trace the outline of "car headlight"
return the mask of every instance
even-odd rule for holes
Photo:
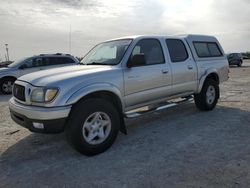
[[[37,88],[33,90],[31,94],[31,101],[34,102],[38,102],[40,103],[45,102],[49,102],[53,100],[56,96],[58,92],[58,89],[56,88]]]

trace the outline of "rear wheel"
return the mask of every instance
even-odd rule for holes
[[[105,151],[112,145],[116,138],[119,131],[120,123],[119,119],[119,115],[115,107],[109,102],[105,100],[101,99],[87,99],[86,101],[81,101],[74,106],[70,115],[69,120],[67,124],[66,131],[67,136],[70,143],[77,151],[85,155],[95,155],[101,153]]]
[[[2,94],[11,94],[12,92],[13,85],[15,81],[15,79],[13,78],[3,78],[0,82],[0,90]]]
[[[242,61],[238,61],[240,62],[236,65],[239,67],[243,66],[242,65]]]
[[[213,80],[211,79],[207,79],[209,80],[206,80],[200,93],[195,95],[194,94],[194,98],[196,106],[199,110],[206,111],[212,110],[216,105],[218,101],[219,95],[219,87],[217,83]]]

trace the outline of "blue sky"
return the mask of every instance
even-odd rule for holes
[[[104,40],[128,35],[147,34],[162,34],[166,35],[183,34],[189,33],[214,35],[218,38],[226,52],[241,51],[245,51],[250,50],[250,0],[222,0],[218,1],[214,0],[208,0],[204,1],[198,0],[128,0],[124,1],[114,0],[45,0],[41,1],[35,0],[6,0],[0,2],[0,59],[4,59],[4,44],[8,42],[10,49],[10,57],[14,60],[26,56],[43,53],[53,53],[58,52],[69,53],[69,33],[71,24],[71,52],[73,55],[82,56],[95,44]]]

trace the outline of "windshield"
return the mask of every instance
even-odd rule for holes
[[[20,59],[16,61],[15,61],[9,65],[7,66],[11,68],[16,67],[22,65],[23,63],[27,58],[22,58]]]
[[[119,64],[126,51],[128,47],[132,41],[131,39],[122,39],[124,40],[120,40],[105,42],[100,44],[96,46],[82,59],[81,64],[90,65],[114,65]]]

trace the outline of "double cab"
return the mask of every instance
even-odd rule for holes
[[[129,117],[127,113],[146,106],[152,111],[170,100],[177,98],[193,98],[197,108],[204,111],[212,110],[216,105],[220,95],[219,87],[220,83],[228,79],[228,65],[227,58],[218,40],[214,36],[194,35],[181,35],[179,36],[139,36],[125,37],[106,41],[95,46],[83,59],[79,65],[53,69],[25,75],[16,80],[13,89],[13,96],[9,102],[11,116],[14,121],[34,132],[47,133],[55,133],[66,131],[67,139],[76,150],[86,155],[94,155],[105,151],[113,144],[119,131],[126,133],[124,118]]]

